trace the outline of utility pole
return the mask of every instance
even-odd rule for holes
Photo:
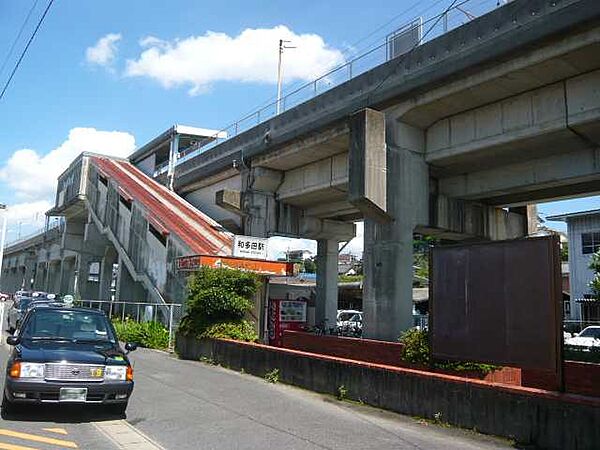
[[[0,278],[1,280],[2,269],[2,265],[4,253],[5,239],[6,235],[7,221],[7,206],[4,204],[0,204],[0,209],[3,213],[3,219],[2,230],[0,240]],[[1,282],[0,285],[1,288]]]
[[[277,93],[276,112],[277,116],[281,111],[281,96],[283,75],[282,58],[284,49],[292,49],[297,47],[285,45],[292,41],[280,39],[279,41],[278,58],[277,88]]]

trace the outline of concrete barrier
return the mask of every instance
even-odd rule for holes
[[[335,395],[342,385],[346,390],[348,398],[404,414],[428,418],[440,417],[444,421],[457,426],[514,439],[519,443],[552,449],[596,449],[600,440],[600,399],[530,388],[497,384],[484,381],[358,361],[257,344],[223,340],[202,340],[178,335],[176,349],[181,358],[198,360],[204,357],[231,369],[240,370],[261,377],[274,369],[278,369],[280,381],[319,392]]]
[[[489,382],[517,385],[521,385],[521,370],[517,368],[506,367],[487,373],[472,371],[463,371],[459,372],[439,369],[431,369],[415,364],[408,363],[401,358],[403,347],[401,343],[325,335],[321,336],[310,333],[285,330],[283,334],[282,347],[284,348],[354,360],[398,367],[402,367],[437,372],[467,378],[482,379]]]

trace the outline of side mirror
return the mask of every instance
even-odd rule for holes
[[[128,353],[136,350],[137,348],[137,344],[135,343],[126,343],[125,345],[125,349]]]
[[[11,346],[18,345],[20,342],[20,338],[17,336],[12,335],[7,337],[6,342],[9,345],[13,345]]]

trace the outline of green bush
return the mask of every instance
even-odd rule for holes
[[[363,276],[361,275],[339,275],[338,277],[338,281],[341,282],[359,282],[363,280]]]
[[[494,365],[472,362],[462,361],[431,361],[430,350],[430,342],[428,332],[413,328],[408,330],[401,335],[399,339],[403,346],[401,358],[405,361],[410,363],[417,364],[443,370],[449,370],[459,372],[469,371],[480,372],[486,374],[502,368]]]
[[[225,322],[212,324],[206,327],[199,337],[220,339],[219,338],[233,339],[241,341],[253,342],[259,339],[252,324],[244,319],[238,322]]]
[[[254,342],[257,338],[253,326],[244,319],[251,310],[253,305],[252,300],[260,285],[257,274],[230,269],[218,269],[203,267],[188,280],[188,296],[186,306],[186,313],[179,326],[179,330],[182,334],[200,337],[228,338]]]
[[[125,342],[133,342],[143,347],[157,349],[165,349],[168,347],[169,333],[167,329],[160,323],[152,321],[139,323],[127,318],[123,321],[115,318],[113,324],[119,340]]]
[[[407,362],[429,366],[430,362],[430,350],[429,337],[427,332],[418,330],[414,328],[406,331],[400,336],[399,340],[403,344],[402,355],[402,359]]]

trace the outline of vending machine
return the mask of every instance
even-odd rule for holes
[[[269,344],[275,346],[281,346],[283,334],[284,330],[290,330],[301,331],[307,326],[307,303],[306,299],[300,298],[295,300],[275,299],[269,299],[268,329],[269,333]]]

